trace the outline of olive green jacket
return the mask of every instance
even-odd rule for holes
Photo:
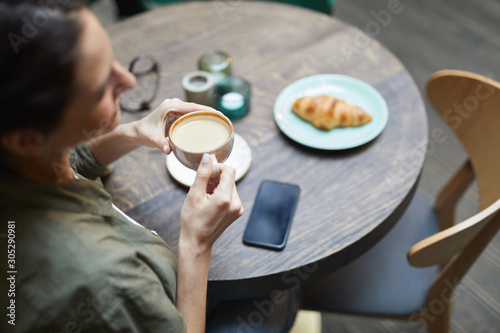
[[[99,180],[90,180],[103,175],[107,171],[96,162],[87,146],[83,145],[71,154],[71,163],[78,175],[78,180],[44,184],[27,180],[6,172],[0,172],[0,290],[2,302],[1,321],[0,332],[53,332],[186,332],[186,324],[175,306],[176,282],[176,262],[172,251],[156,233],[133,223],[112,205],[110,196]]]

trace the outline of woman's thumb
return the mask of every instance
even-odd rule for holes
[[[199,166],[197,170],[196,177],[190,191],[194,191],[198,195],[205,195],[207,187],[212,174],[212,160],[209,154],[205,153],[202,158]]]

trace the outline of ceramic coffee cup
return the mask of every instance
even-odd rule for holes
[[[232,123],[227,117],[220,113],[207,111],[196,111],[184,115],[179,118],[173,123],[168,131],[168,135],[171,145],[172,151],[179,161],[185,166],[193,170],[197,170],[204,153],[213,154],[219,163],[224,162],[229,156],[232,150],[234,141],[234,131]]]

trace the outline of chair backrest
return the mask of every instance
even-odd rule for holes
[[[444,263],[459,254],[471,249],[475,256],[472,261],[464,266],[465,272],[482,250],[497,231],[500,223],[500,172],[498,172],[500,163],[500,84],[489,78],[469,72],[454,70],[445,70],[434,73],[430,78],[427,85],[427,95],[434,108],[455,133],[466,150],[474,173],[478,183],[479,193],[479,213],[464,221],[423,240],[412,247],[408,254],[408,259],[411,264],[418,267],[424,267]],[[483,231],[486,226],[490,226],[487,231]]]
[[[472,164],[479,188],[479,212],[494,203],[500,196],[500,172],[498,172],[500,164],[500,83],[483,76],[463,71],[453,70],[445,70],[434,73],[430,78],[427,85],[427,95],[434,108],[456,134],[464,147]]]

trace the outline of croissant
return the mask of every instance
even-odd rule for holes
[[[330,130],[337,127],[348,127],[361,126],[371,121],[372,117],[362,109],[356,106],[354,106],[341,99],[325,95],[321,95],[316,97],[308,96],[297,99],[292,106],[292,112],[294,113],[302,119],[310,123],[317,128],[321,130]]]

